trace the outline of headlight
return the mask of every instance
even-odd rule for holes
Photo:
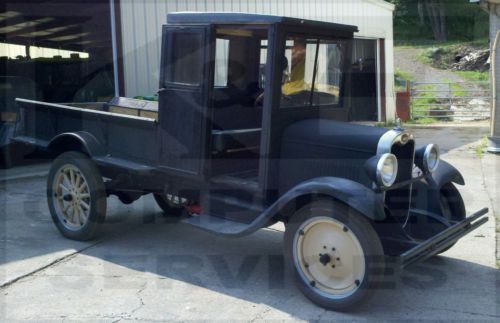
[[[422,171],[427,172],[434,172],[438,167],[440,160],[440,156],[439,147],[434,144],[430,144],[417,150],[415,154],[415,162]]]
[[[377,163],[376,170],[376,179],[377,183],[381,186],[389,187],[393,185],[396,179],[398,170],[398,162],[396,156],[390,153],[386,153],[381,156]]]
[[[438,165],[439,165],[440,157],[439,147],[434,144],[430,144],[432,145],[428,145],[425,151],[424,156],[424,166],[428,171],[433,172],[437,169]]]

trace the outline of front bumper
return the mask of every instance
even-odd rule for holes
[[[448,228],[435,236],[421,243],[400,255],[400,266],[403,268],[420,261],[422,261],[443,251],[455,243],[461,238],[474,230],[488,221],[488,217],[484,216],[489,212],[488,208],[484,208],[465,219]]]

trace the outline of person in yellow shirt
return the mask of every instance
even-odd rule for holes
[[[294,45],[292,49],[292,61],[291,72],[289,76],[287,75],[288,61],[285,55],[283,58],[283,79],[282,94],[286,96],[306,90],[309,85],[307,85],[304,79],[305,77],[306,53],[306,44],[304,39],[294,39]],[[264,97],[264,91],[256,98],[254,106],[258,106],[262,105]]]
[[[292,50],[292,55],[291,70],[289,80],[284,83],[282,89],[282,93],[285,95],[289,95],[300,92],[305,90],[309,90],[311,85],[305,82],[306,55],[306,44],[304,39],[295,39],[294,44]]]

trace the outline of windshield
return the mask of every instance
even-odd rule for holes
[[[322,39],[302,36],[289,36],[286,41],[286,46],[283,67],[282,93],[281,106],[285,107],[340,106],[341,88],[343,78],[343,71],[346,47],[346,42],[341,40]]]

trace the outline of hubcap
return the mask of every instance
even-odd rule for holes
[[[61,223],[67,228],[71,230],[77,230],[86,224],[90,211],[91,199],[89,187],[85,178],[79,169],[73,165],[67,165],[63,166],[56,172],[52,186],[53,190],[53,195],[52,202],[57,215]]]
[[[314,217],[302,224],[294,237],[294,259],[296,267],[302,279],[318,293],[325,297],[337,299],[346,297],[354,293],[362,282],[365,275],[365,259],[361,245],[356,237],[349,228],[340,222],[330,217]]]

